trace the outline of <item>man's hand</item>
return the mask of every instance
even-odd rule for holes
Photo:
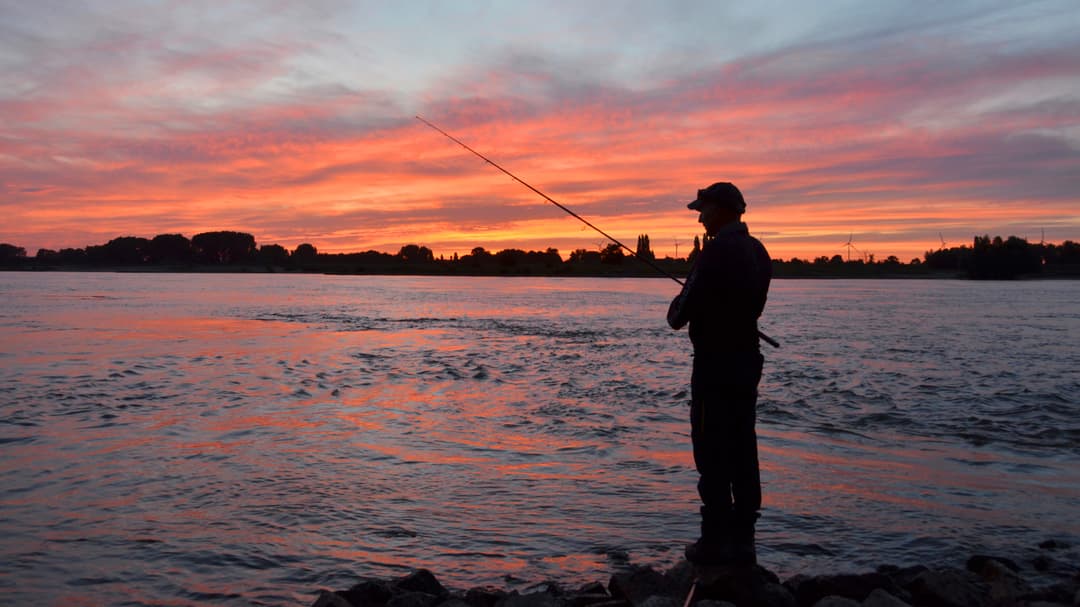
[[[687,324],[687,320],[683,315],[683,307],[685,300],[685,293],[681,293],[674,298],[669,307],[667,315],[667,322],[672,329],[678,330]]]

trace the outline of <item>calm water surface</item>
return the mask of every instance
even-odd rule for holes
[[[627,562],[669,566],[696,535],[696,495],[687,428],[689,342],[662,320],[675,285],[663,279],[534,279],[138,274],[2,273],[0,291],[0,602],[14,604],[310,604],[316,587],[345,588],[359,575],[391,575],[426,566],[451,586],[602,580]],[[766,507],[759,528],[759,559],[782,576],[917,562],[954,564],[975,550],[1022,558],[1045,538],[1080,542],[1080,282],[775,281],[762,327],[784,345],[768,352],[758,416]]]

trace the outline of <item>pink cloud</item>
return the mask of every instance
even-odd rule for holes
[[[1080,174],[1076,137],[1080,103],[1074,96],[1025,102],[1008,94],[1049,81],[1078,81],[1080,46],[1012,52],[964,48],[943,40],[892,41],[870,52],[819,44],[704,68],[645,89],[590,83],[587,74],[567,75],[536,61],[521,75],[521,61],[466,71],[471,81],[457,82],[449,77],[430,92],[420,111],[542,190],[628,239],[650,231],[655,242],[691,239],[698,226],[682,205],[697,187],[725,178],[741,184],[751,202],[751,225],[766,232],[774,249],[808,257],[857,230],[906,260],[943,227],[976,233],[1018,226],[1028,220],[1059,226],[1062,237],[1079,238],[1075,194]],[[414,119],[396,92],[328,85],[291,87],[288,94],[254,94],[285,73],[282,66],[295,51],[289,45],[155,50],[150,40],[131,38],[91,50],[95,57],[151,47],[152,66],[132,67],[115,78],[77,66],[51,68],[29,99],[0,99],[6,125],[0,135],[1,210],[18,220],[0,232],[1,241],[35,240],[53,247],[93,244],[73,239],[96,233],[100,242],[128,230],[150,235],[179,227],[191,232],[224,227],[251,231],[262,241],[312,242],[324,250],[394,249],[409,240],[447,251],[508,242],[523,248],[595,246],[595,238],[542,200]]]

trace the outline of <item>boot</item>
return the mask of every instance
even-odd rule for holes
[[[756,564],[755,532],[755,523],[760,514],[754,513],[745,513],[733,514],[731,521],[730,533],[729,554],[731,564],[737,566],[752,566]]]
[[[732,560],[732,543],[730,519],[729,513],[725,512],[718,515],[709,511],[706,507],[701,507],[701,537],[695,542],[686,546],[685,555],[688,561],[695,565],[702,566],[710,566],[729,565]]]

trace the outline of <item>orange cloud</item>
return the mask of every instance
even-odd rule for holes
[[[946,58],[901,41],[870,55],[854,55],[823,43],[696,70],[642,89],[595,84],[535,65],[525,74],[495,64],[458,87],[447,80],[437,89],[469,91],[457,97],[430,92],[422,113],[486,155],[629,245],[646,232],[659,255],[685,254],[700,226],[684,205],[698,188],[718,180],[732,180],[744,190],[750,206],[747,221],[776,257],[836,255],[851,234],[862,249],[908,260],[939,244],[941,233],[956,245],[979,233],[1047,233],[1048,239],[1080,238],[1077,199],[1080,165],[1075,126],[1080,104],[1073,96],[1017,98],[1009,92],[1080,77],[1070,58],[1080,47],[1029,51],[972,62],[970,52]],[[116,236],[231,229],[252,232],[263,245],[313,243],[322,251],[396,250],[406,243],[425,244],[439,254],[464,253],[474,247],[574,250],[601,246],[602,237],[416,120],[392,92],[332,86],[300,87],[287,94],[255,96],[282,72],[275,65],[289,50],[254,47],[252,55],[221,48],[164,57],[151,82],[80,79],[78,70],[57,70],[54,86],[71,86],[80,96],[46,95],[32,103],[3,99],[0,113],[20,119],[0,136],[1,209],[10,219],[0,230],[0,241],[55,248],[96,244]]]

